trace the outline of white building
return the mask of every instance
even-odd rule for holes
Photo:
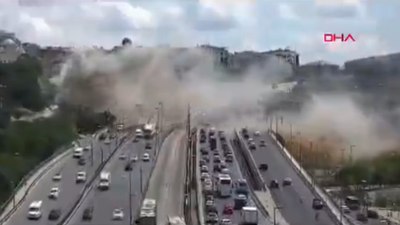
[[[0,36],[0,62],[3,63],[11,63],[17,60],[20,55],[24,53],[24,51],[20,43],[19,43],[11,38],[3,38],[3,40]]]
[[[274,55],[283,59],[294,66],[299,66],[299,55],[298,53],[287,48],[283,49],[280,49],[264,52],[265,53]]]

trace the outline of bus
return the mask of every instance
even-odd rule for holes
[[[98,187],[101,190],[105,190],[109,189],[110,183],[110,174],[111,176],[110,172],[101,172],[100,177],[100,179]]]
[[[352,210],[356,210],[360,209],[360,201],[357,197],[353,196],[347,196],[345,199],[345,205],[346,205]]]
[[[230,197],[232,193],[232,180],[230,176],[231,175],[225,174],[220,174],[218,178],[217,185],[217,191],[220,197]]]
[[[156,200],[154,199],[145,198],[143,202],[138,219],[134,222],[139,225],[157,225],[156,212]]]
[[[155,128],[154,124],[147,123],[149,124],[145,124],[143,128],[144,138],[146,139],[150,139],[154,136],[155,132]]]
[[[42,205],[42,201],[34,201],[29,205],[28,214],[28,219],[33,219],[37,220],[42,216],[41,209]]]

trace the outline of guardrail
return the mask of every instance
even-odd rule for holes
[[[323,201],[329,210],[327,210],[328,214],[331,218],[335,220],[336,224],[343,225],[355,225],[343,215],[341,218],[341,213],[337,204],[329,198],[328,194],[324,190],[313,184],[313,182],[310,176],[306,171],[297,161],[294,157],[292,157],[288,150],[278,141],[274,132],[270,130],[269,134],[276,143],[281,150],[281,152],[288,161],[290,165],[294,167],[295,171],[299,174],[299,176],[304,182],[310,190],[313,190],[316,195]],[[341,219],[339,219],[342,218],[342,222]]]
[[[193,144],[196,138],[196,129],[192,129],[190,132],[187,142],[187,154],[186,163],[185,186],[185,201],[184,210],[185,220],[186,224],[193,224],[193,219],[191,214],[192,204],[191,198],[192,188],[191,184],[192,184],[193,171],[191,170],[195,167],[193,167],[193,156],[195,147],[194,144]]]
[[[204,210],[204,204],[202,194],[202,183],[200,180],[200,167],[198,166],[199,164],[200,158],[199,150],[198,146],[200,146],[199,139],[200,138],[196,138],[196,144],[195,153],[196,157],[195,170],[196,188],[197,204],[198,202],[197,212],[200,225],[205,225],[204,217],[204,213],[203,208]],[[196,132],[196,137],[198,137],[199,133],[199,131]]]
[[[72,147],[72,143],[62,147],[57,150],[48,158],[40,163],[33,169],[27,174],[25,175],[14,189],[12,194],[5,203],[3,203],[0,210],[1,214],[5,213],[5,209],[13,202],[15,197],[19,190],[25,186],[28,180],[32,178],[35,174],[47,164],[58,157],[58,159],[47,166],[48,167],[52,167],[60,160],[70,153],[72,153],[67,151],[67,150]],[[27,188],[24,193],[22,197],[15,204],[0,220],[0,225],[7,221],[16,210],[23,202],[30,191],[30,190],[37,182],[48,170],[43,169],[32,182]]]
[[[129,134],[123,137],[117,145],[111,153],[99,166],[95,171],[89,182],[85,184],[85,186],[80,193],[80,194],[77,200],[73,203],[71,208],[65,215],[62,220],[58,223],[56,224],[60,225],[63,225],[67,223],[68,223],[71,218],[71,217],[81,203],[81,201],[90,190],[93,186],[93,183],[97,177],[103,169],[107,163],[115,153],[121,146],[122,144],[129,135]]]

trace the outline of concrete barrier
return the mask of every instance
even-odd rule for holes
[[[269,134],[276,143],[278,146],[282,151],[282,153],[285,157],[295,169],[310,189],[314,190],[314,192],[323,201],[329,210],[328,211],[331,217],[335,219],[337,224],[347,225],[351,225],[354,223],[352,223],[347,219],[343,216],[342,219],[343,217],[342,223],[340,220],[341,216],[340,215],[340,211],[338,207],[329,197],[322,189],[315,185],[313,185],[313,182],[309,174],[301,166],[294,157],[292,157],[288,150],[278,141],[274,133],[273,132],[269,132]]]
[[[239,132],[235,131],[235,136],[241,144],[240,147],[243,155],[244,155],[249,159],[247,159],[252,166],[253,170],[257,175],[261,181],[263,187],[260,191],[253,190],[252,196],[258,208],[260,208],[262,212],[265,211],[268,218],[272,219],[274,212],[274,210],[277,206],[273,199],[270,191],[265,183],[263,178],[256,165],[256,163],[251,153],[251,151],[245,143]],[[289,225],[285,218],[281,214],[279,208],[275,213],[276,222],[280,225]]]
[[[200,169],[199,165],[200,159],[200,154],[201,156],[199,145],[200,147],[199,139],[201,138],[196,138],[196,150],[195,148],[196,154],[196,171],[195,175],[197,182],[196,181],[197,188],[196,186],[196,191],[198,206],[197,208],[200,225],[205,225],[204,214],[204,205],[202,193],[202,183],[200,179]],[[199,137],[199,129],[196,133],[196,136]]]

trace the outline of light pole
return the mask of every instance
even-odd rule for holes
[[[276,225],[276,210],[284,208],[280,206],[275,206],[273,209],[273,225]]]
[[[143,186],[142,181],[143,183],[143,178],[142,165],[140,165],[140,191],[143,196]]]
[[[91,141],[90,153],[91,151],[91,166],[93,166],[94,162],[93,147],[93,138]]]
[[[132,223],[132,170],[130,170],[129,173],[129,225],[133,224]]]
[[[352,165],[353,161],[353,148],[356,147],[356,146],[352,144],[351,143],[350,147],[349,151],[350,149],[349,160]]]

